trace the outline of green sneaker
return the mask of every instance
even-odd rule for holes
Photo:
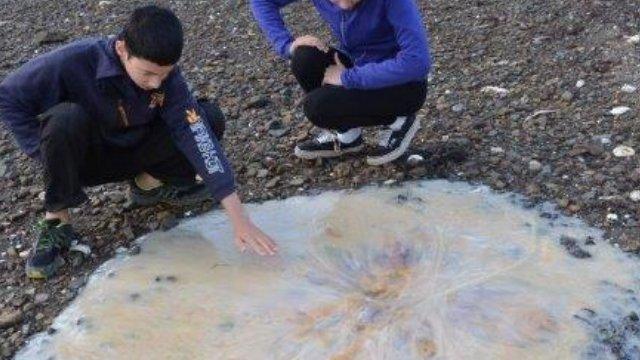
[[[63,224],[57,219],[52,220],[42,220],[36,224],[36,230],[38,233],[38,238],[26,266],[26,273],[28,278],[35,279],[45,279],[51,277],[65,263],[61,255],[68,250],[74,240],[78,240],[79,236],[73,230],[70,224]]]

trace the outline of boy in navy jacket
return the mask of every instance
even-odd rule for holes
[[[71,228],[68,209],[79,205],[87,199],[82,187],[118,181],[131,180],[131,200],[140,205],[167,203],[177,205],[190,204],[212,197],[225,207],[234,226],[236,245],[242,250],[248,247],[260,254],[274,254],[276,247],[272,240],[255,226],[245,214],[235,190],[234,177],[228,161],[219,145],[224,129],[223,115],[214,103],[199,102],[194,99],[177,65],[182,52],[183,34],[181,23],[170,10],[148,5],[135,10],[121,34],[112,39],[86,39],[72,43],[32,60],[10,75],[0,85],[0,116],[14,135],[21,149],[43,165],[45,185],[45,219],[38,224],[39,235],[27,264],[27,275],[32,278],[45,278],[54,274],[61,262],[60,257],[77,235]],[[196,181],[196,173],[202,177],[203,183]]]
[[[363,144],[360,127],[369,126],[385,126],[385,130],[381,132],[378,147],[366,158],[369,165],[380,165],[397,159],[405,152],[420,126],[415,114],[422,106],[426,97],[427,77],[431,63],[426,30],[419,11],[413,0],[311,0],[321,16],[327,22],[340,45],[339,51],[328,47],[316,37],[307,35],[294,38],[285,26],[279,9],[297,0],[251,0],[253,12],[259,24],[278,53],[285,58],[290,58],[293,73],[307,94],[303,104],[306,117],[316,126],[333,131],[323,133],[315,139],[298,144],[294,153],[301,158],[312,159],[322,157],[333,157],[361,151]]]

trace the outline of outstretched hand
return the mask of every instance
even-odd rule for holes
[[[248,249],[262,256],[269,255],[275,255],[277,251],[277,246],[273,240],[256,226],[248,219],[246,221],[240,224],[236,224],[234,231],[235,231],[234,240],[236,246],[241,252],[245,252]]]
[[[222,200],[221,202],[228,214],[234,229],[234,243],[242,253],[248,249],[262,256],[267,255],[275,255],[277,251],[277,246],[274,241],[257,227],[245,213],[237,193],[234,192]]]

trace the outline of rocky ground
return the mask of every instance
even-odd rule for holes
[[[284,62],[273,55],[252,19],[247,0],[218,0],[214,1],[161,1],[175,10],[186,25],[187,40],[183,69],[200,96],[217,97],[230,122],[225,147],[234,165],[242,197],[248,201],[259,201],[332,188],[351,188],[366,184],[438,177],[483,183],[501,191],[513,191],[525,194],[532,204],[546,199],[557,204],[560,211],[576,215],[605,230],[607,239],[627,252],[640,252],[640,154],[640,125],[640,67],[640,14],[636,0],[473,0],[417,0],[430,28],[434,63],[428,100],[421,113],[423,129],[412,151],[423,155],[427,161],[409,164],[405,160],[379,168],[369,167],[358,157],[319,162],[300,161],[292,156],[293,145],[313,132],[298,106],[302,93]],[[92,270],[119,251],[127,251],[135,238],[147,232],[173,226],[177,219],[211,209],[212,203],[191,209],[163,208],[127,210],[124,183],[89,189],[90,202],[74,211],[74,223],[91,249],[90,257],[71,259],[60,275],[45,283],[25,280],[24,263],[31,244],[30,227],[41,215],[42,179],[37,165],[18,152],[5,128],[0,130],[0,358],[9,358],[31,334],[47,329],[55,315],[73,298]],[[79,37],[115,34],[128,13],[142,1],[0,0],[0,79],[33,56]],[[328,32],[305,0],[289,7],[286,14],[295,34],[319,34],[329,40]]]

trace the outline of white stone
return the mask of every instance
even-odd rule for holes
[[[257,177],[260,178],[264,178],[268,176],[268,170],[264,169],[260,169],[257,174]]]
[[[621,200],[621,197],[618,195],[608,195],[604,196],[600,196],[598,199],[601,201],[617,201]]]
[[[581,88],[585,85],[585,81],[583,80],[578,80],[576,83],[576,88]]]
[[[537,172],[541,170],[542,170],[543,166],[539,161],[535,160],[531,160],[529,163],[529,167],[530,171]]]
[[[627,38],[627,42],[631,44],[636,44],[640,43],[640,34],[632,36],[628,37]]]
[[[632,93],[636,91],[637,89],[638,88],[632,85],[626,84],[621,87],[621,91],[622,91],[626,93]]]
[[[45,293],[38,293],[40,294],[36,294],[34,300],[35,304],[40,304],[44,303],[49,299],[49,295]]]
[[[623,106],[619,106],[614,108],[610,111],[610,114],[615,116],[624,114],[625,113],[631,110],[629,107]]]
[[[462,104],[457,104],[453,106],[452,107],[452,111],[453,111],[457,113],[463,112],[465,109],[464,105]]]
[[[491,93],[496,94],[502,96],[506,96],[509,92],[509,90],[504,88],[493,86],[486,86],[481,89],[481,92],[486,93]]]
[[[418,165],[420,163],[424,161],[424,159],[421,155],[417,154],[411,154],[407,159],[407,163],[412,166]]]
[[[491,151],[492,154],[499,154],[504,153],[504,149],[500,147],[491,147],[490,151]]]
[[[606,217],[608,221],[612,221],[611,222],[619,220],[618,219],[618,215],[613,213],[608,213]]]
[[[611,144],[611,140],[610,135],[605,134],[603,135],[597,135],[593,137],[593,139],[600,142],[601,144],[606,145]]]
[[[613,152],[614,156],[619,157],[630,157],[635,155],[635,150],[632,148],[628,146],[622,145],[620,145],[615,148],[614,148]]]
[[[635,190],[631,192],[629,196],[632,201],[639,202],[640,200],[640,190]]]
[[[538,116],[547,114],[554,113],[558,112],[558,110],[552,109],[545,109],[541,110],[538,110],[533,113],[526,118],[525,121],[528,121]]]

